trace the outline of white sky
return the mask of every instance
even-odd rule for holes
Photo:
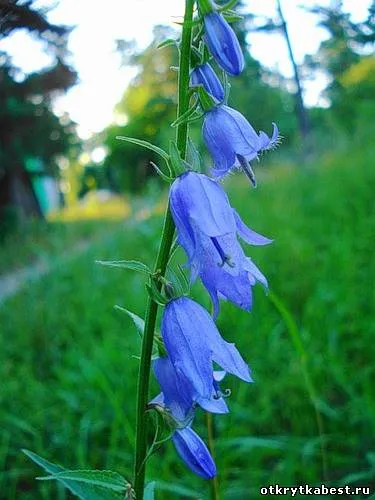
[[[184,0],[107,0],[103,1],[83,0],[62,0],[55,2],[48,0],[38,0],[37,6],[46,6],[57,5],[48,15],[49,22],[76,26],[69,39],[70,61],[79,74],[80,83],[56,101],[56,111],[62,112],[66,111],[79,126],[78,130],[83,139],[101,130],[113,121],[113,110],[134,74],[134,69],[120,67],[120,56],[116,54],[114,39],[135,39],[140,48],[146,47],[152,41],[152,27],[157,24],[171,25],[174,18],[183,15]],[[316,51],[321,41],[327,36],[324,30],[316,26],[316,18],[298,6],[328,5],[331,0],[282,0],[283,11],[286,18],[297,62],[302,62],[304,55]],[[38,42],[31,40],[24,32],[18,32],[4,40],[0,45],[0,49],[6,50],[13,58],[13,63],[27,73],[48,65],[51,61]],[[264,65],[271,68],[278,68],[285,76],[291,76],[291,68],[284,40],[278,35],[252,33],[249,39],[252,55]],[[357,22],[363,20],[366,16],[371,0],[344,0],[344,9],[352,14],[352,19]],[[275,14],[275,0],[246,0],[246,10],[256,14],[271,16]],[[321,77],[305,85],[305,96],[307,103],[311,105],[321,102],[320,94],[325,85],[325,78]]]

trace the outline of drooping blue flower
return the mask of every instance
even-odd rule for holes
[[[193,87],[197,86],[202,85],[207,92],[216,99],[218,103],[223,101],[225,96],[224,89],[221,82],[212,68],[210,64],[206,63],[194,68],[191,73],[190,78],[190,86]]]
[[[228,413],[228,408],[225,401],[222,396],[218,383],[222,380],[223,376],[222,372],[213,372],[213,384],[210,398],[206,398],[200,397],[187,377],[182,373],[177,373],[169,357],[161,357],[154,360],[153,365],[154,372],[162,392],[151,402],[161,404],[168,408],[176,422],[185,425],[191,422],[196,404],[198,404],[207,411],[214,413]]]
[[[212,318],[204,308],[192,300],[186,297],[180,297],[169,302],[164,309],[161,326],[161,331],[165,347],[172,364],[177,373],[178,377],[185,377],[191,383],[191,393],[194,400],[200,399],[209,401],[212,399],[215,380],[214,380],[212,363],[214,361],[226,371],[235,375],[245,381],[251,382],[249,368],[234,345],[225,341],[221,336]]]
[[[213,108],[206,113],[203,126],[203,137],[206,145],[214,161],[213,175],[218,178],[225,176],[233,167],[241,167],[254,185],[256,184],[254,175],[249,162],[257,158],[260,152],[274,148],[279,142],[279,132],[277,127],[273,122],[273,130],[272,137],[268,137],[262,130],[258,135],[250,124],[242,114],[235,110],[225,105],[220,105]]]
[[[240,74],[244,67],[244,57],[237,37],[233,30],[220,12],[213,11],[203,16],[205,32],[204,39],[212,55],[220,67],[229,74],[235,76]]]
[[[171,362],[168,357],[160,357],[153,361],[153,368],[162,391],[159,395],[154,398],[149,404],[158,406],[168,410],[169,414],[172,418],[170,424],[173,430],[172,439],[175,445],[177,451],[182,459],[193,472],[203,477],[208,479],[212,477],[216,474],[216,468],[213,460],[206,446],[200,437],[193,431],[191,427],[194,416],[195,405],[191,383],[184,376],[178,375]],[[226,372],[216,372],[214,376],[214,385],[213,390],[217,395],[217,399],[212,398],[211,402],[207,401],[209,406],[208,410],[217,413],[227,412],[228,410],[219,390],[218,383],[224,376]]]
[[[214,305],[215,317],[219,310],[219,298],[229,300],[245,310],[250,310],[252,305],[252,293],[251,288],[257,281],[267,287],[267,280],[251,260],[245,255],[237,238],[237,234],[249,244],[254,245],[263,245],[268,244],[272,241],[260,235],[253,231],[245,225],[238,214],[230,205],[227,195],[221,186],[215,181],[204,175],[193,172],[188,172],[177,178],[171,186],[170,195],[171,210],[178,234],[178,242],[184,249],[188,256],[188,263],[191,269],[191,278],[192,282],[199,276],[210,295]]]
[[[207,447],[203,441],[193,430],[190,426],[188,426],[182,429],[177,429],[173,434],[172,439],[179,455],[190,469],[196,474],[206,479],[212,479],[216,474],[216,467],[211,455]]]

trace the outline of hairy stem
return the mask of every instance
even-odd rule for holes
[[[147,449],[147,418],[146,411],[150,375],[152,350],[158,306],[152,299],[148,297],[145,319],[145,323],[138,379],[136,427],[136,449],[135,456],[134,489],[137,500],[143,500]],[[180,52],[178,88],[178,99],[177,118],[187,111],[189,104],[189,76],[193,10],[194,0],[186,0],[184,20]],[[174,223],[168,205],[165,216],[160,245],[155,265],[154,272],[158,271],[161,275],[165,274],[174,234]],[[182,158],[186,157],[186,151],[188,127],[188,123],[183,123],[178,126],[176,139],[178,148]]]

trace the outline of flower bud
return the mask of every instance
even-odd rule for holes
[[[196,474],[206,479],[212,479],[216,474],[216,467],[211,455],[207,447],[201,438],[189,426],[182,429],[176,430],[172,437],[175,446],[178,453],[187,466]]]
[[[191,74],[190,79],[190,83],[191,87],[202,85],[208,94],[214,97],[218,102],[223,102],[225,95],[224,89],[220,81],[210,64],[206,63],[194,68]]]
[[[244,59],[240,45],[236,35],[222,15],[218,12],[213,11],[204,16],[205,35],[204,39],[212,55],[220,67],[232,76],[236,76],[240,74],[244,67]]]

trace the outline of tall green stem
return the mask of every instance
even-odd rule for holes
[[[136,442],[134,484],[135,495],[137,500],[143,500],[147,447],[147,419],[146,412],[151,364],[151,357],[158,306],[149,296],[146,310],[144,331],[138,379],[136,427]],[[187,111],[189,104],[189,76],[193,10],[194,0],[186,0],[185,7],[185,12],[180,52],[178,88],[178,99],[177,118]],[[166,212],[159,250],[154,269],[163,275],[165,274],[174,234],[174,224],[168,203]],[[186,122],[178,125],[176,141],[182,158],[186,156],[188,126]]]

